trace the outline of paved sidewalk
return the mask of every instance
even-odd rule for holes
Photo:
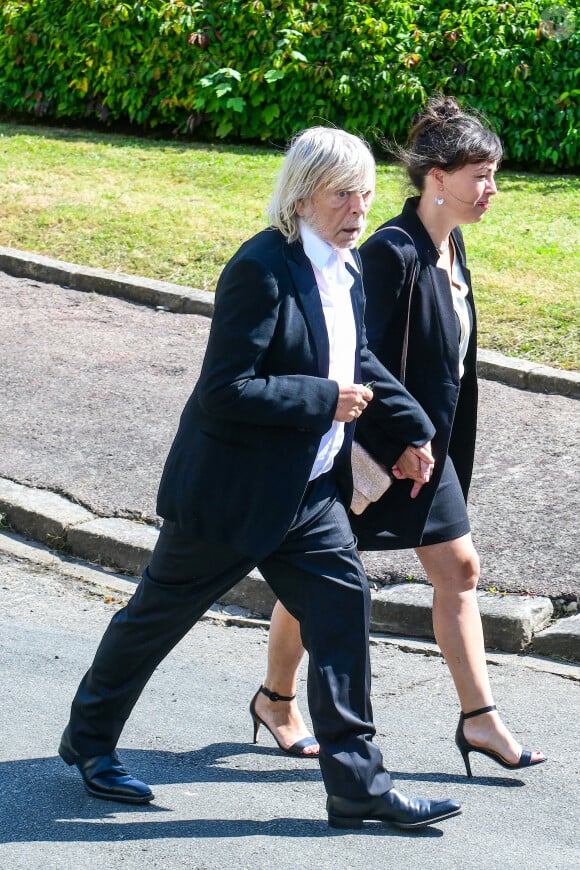
[[[156,799],[143,807],[96,800],[85,793],[77,771],[66,766],[55,754],[73,695],[108,622],[132,588],[130,580],[105,574],[105,583],[117,584],[102,594],[103,572],[51,559],[43,548],[21,545],[17,556],[0,552],[0,653],[3,678],[0,682],[0,866],[5,870],[194,870],[296,870],[419,870],[544,870],[571,870],[578,866],[578,801],[580,784],[573,758],[580,707],[578,668],[529,656],[491,654],[495,699],[516,738],[529,748],[542,748],[549,762],[532,769],[508,772],[483,756],[472,756],[474,778],[468,780],[453,738],[459,712],[451,677],[431,644],[375,636],[371,641],[373,710],[378,743],[398,787],[411,796],[455,798],[463,803],[463,815],[415,833],[369,822],[358,832],[329,829],[318,762],[282,755],[263,728],[258,745],[253,745],[248,703],[262,679],[268,640],[264,625],[213,612],[185,637],[155,671],[121,737],[119,751],[129,770],[150,784]],[[301,705],[307,715],[304,667],[297,687]]]
[[[154,303],[157,309],[59,286],[0,274],[0,336],[7,351],[0,390],[4,412],[0,422],[0,505],[15,529],[69,549],[80,556],[138,573],[156,537],[154,499],[162,464],[183,405],[199,371],[209,327],[210,295],[149,281],[97,274],[95,270],[58,271],[56,263],[23,256],[16,265],[45,279],[55,273],[68,282]],[[481,603],[488,645],[503,649],[528,649],[531,641],[544,654],[580,658],[578,617],[574,616],[574,601],[580,593],[578,554],[580,499],[574,468],[578,466],[580,406],[574,398],[577,377],[556,372],[543,385],[571,395],[537,393],[482,379],[481,424],[471,506],[473,532],[483,561]],[[365,555],[369,578],[375,586],[373,613],[374,629],[429,637],[431,588],[406,581],[409,576],[425,581],[413,552]],[[233,602],[267,615],[272,599],[258,578],[236,587]],[[528,364],[512,360],[494,374],[523,386],[522,371],[529,386],[536,385]],[[185,306],[184,295],[204,314],[171,314],[164,308]],[[567,606],[567,618],[548,628],[554,603],[559,616]],[[83,505],[89,513],[70,513],[75,504]],[[51,493],[61,493],[64,499],[50,504]],[[36,529],[47,521],[49,532]]]
[[[141,277],[123,275],[96,268],[90,268],[28,252],[0,247],[0,270],[10,275],[54,284],[73,289],[117,297],[174,312],[211,316],[213,312],[213,293],[199,289]],[[480,377],[488,378],[525,389],[580,398],[580,373],[564,371],[522,359],[513,358],[497,352],[479,349],[478,353],[479,373]]]

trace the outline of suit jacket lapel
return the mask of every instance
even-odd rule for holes
[[[350,291],[356,330],[357,341],[355,359],[355,383],[359,383],[361,379],[360,356],[363,323],[364,321],[364,294],[361,273],[362,268],[358,252],[353,250],[352,252],[358,267],[358,271],[346,263],[346,268],[349,273],[354,279]]]
[[[289,247],[288,263],[299,301],[302,307],[308,327],[313,337],[318,358],[318,366],[321,376],[328,378],[330,358],[328,335],[318,288],[311,263],[298,241]],[[364,298],[360,259],[357,251],[353,250],[353,254],[357,263],[358,271],[347,264],[346,268],[354,279],[350,291],[357,335],[357,349],[355,359],[355,382],[360,382],[360,352],[364,311]]]
[[[300,243],[297,242],[289,246],[288,262],[291,275],[297,294],[297,298],[302,308],[308,328],[312,336],[317,354],[320,376],[328,378],[330,358],[328,335],[318,288],[311,264]]]

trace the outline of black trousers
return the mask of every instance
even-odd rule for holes
[[[310,483],[289,532],[278,549],[259,564],[260,571],[284,605],[300,622],[303,643],[309,654],[308,697],[314,732],[321,748],[320,765],[327,793],[356,799],[384,793],[393,786],[389,774],[384,770],[381,754],[372,740],[375,734],[370,701],[369,627],[370,593],[351,528],[331,472]],[[91,757],[112,751],[135,704],[154,669],[218,598],[256,566],[251,560],[227,548],[188,537],[172,523],[164,523],[150,563],[131,601],[114,616],[100,643],[93,664],[82,681],[72,704],[70,725],[72,743],[80,754]]]

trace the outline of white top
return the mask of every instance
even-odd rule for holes
[[[459,358],[459,377],[462,378],[464,371],[464,362],[467,352],[470,337],[471,327],[471,320],[467,301],[468,287],[458,258],[454,252],[451,274],[452,275],[451,286],[453,305],[456,314],[459,321],[460,329]]]
[[[335,249],[319,237],[304,221],[300,221],[300,232],[304,250],[311,262],[319,291],[329,340],[329,379],[335,380],[339,385],[348,385],[354,382],[356,343],[356,328],[350,293],[354,278],[346,269],[345,263],[359,271],[350,249]],[[344,424],[334,421],[330,429],[323,435],[311,473],[310,481],[330,470],[344,440]]]

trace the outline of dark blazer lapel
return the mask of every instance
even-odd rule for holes
[[[444,270],[430,267],[427,271],[431,279],[434,294],[434,298],[439,317],[441,333],[447,349],[446,357],[449,361],[450,376],[454,379],[451,373],[458,372],[459,362],[459,349],[457,317],[454,310],[452,297],[447,276]]]
[[[476,314],[475,310],[475,306],[472,289],[471,273],[466,264],[465,250],[463,238],[460,232],[457,229],[452,231],[452,236],[455,246],[455,250],[458,256],[462,271],[464,277],[469,289],[467,298],[471,304],[471,311],[473,319],[472,327],[472,331],[475,331]]]
[[[357,335],[360,331],[364,317],[364,295],[362,278],[361,273],[362,269],[362,265],[357,251],[350,250],[357,264],[357,270],[347,263],[345,265],[348,272],[354,278],[354,282],[351,287],[351,297],[357,330]]]
[[[318,287],[310,261],[306,255],[301,244],[297,242],[288,247],[288,263],[293,282],[297,293],[297,298],[302,308],[308,328],[311,333],[317,351],[319,373],[323,377],[328,377],[330,360],[330,355],[328,335]]]
[[[355,383],[359,383],[361,379],[360,358],[362,331],[364,320],[364,295],[362,278],[361,273],[362,266],[357,252],[353,250],[352,252],[358,267],[358,271],[346,263],[346,268],[349,273],[355,279],[350,290],[352,305],[355,321],[357,340],[357,350],[355,358]]]

